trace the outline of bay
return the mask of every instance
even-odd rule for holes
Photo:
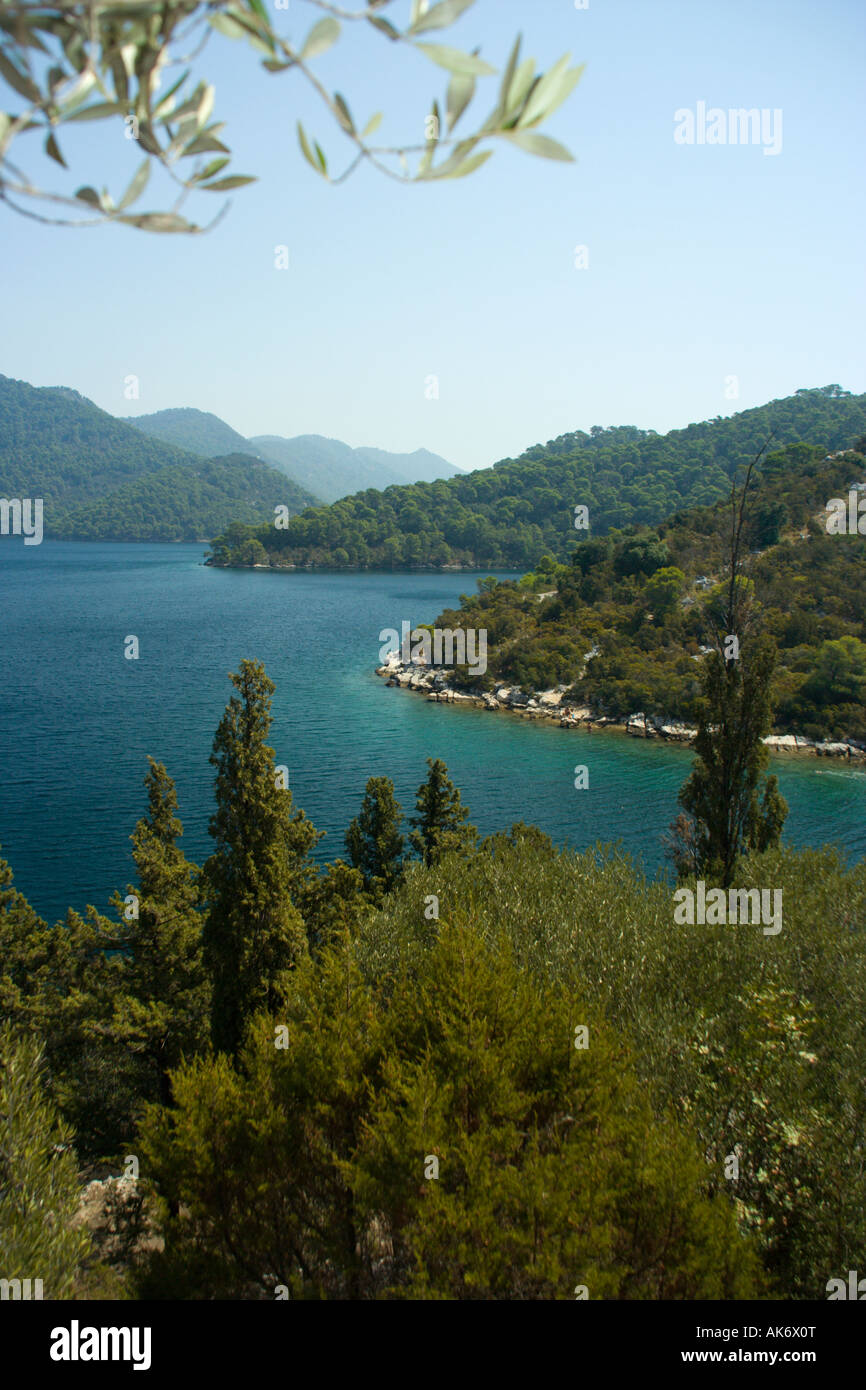
[[[676,813],[676,794],[692,763],[689,750],[602,732],[573,731],[472,708],[446,707],[385,685],[376,675],[380,629],[431,620],[474,586],[479,575],[238,571],[204,567],[204,546],[50,542],[31,548],[12,538],[0,542],[0,843],[21,891],[48,921],[91,903],[105,911],[111,894],[132,878],[129,836],[143,809],[147,754],[165,763],[177,785],[186,854],[200,864],[210,851],[213,770],[208,761],[214,731],[232,691],[227,675],[245,657],[262,659],[275,686],[271,740],[297,802],[326,835],[316,850],[320,860],[344,856],[343,832],[357,811],[369,776],[389,775],[408,814],[429,757],[442,757],[483,835],[522,820],[577,848],[618,841],[652,873],[664,868],[661,837]],[[855,860],[866,856],[866,773],[824,760],[778,758],[773,762],[790,809],[784,840],[795,845],[837,844]],[[126,660],[123,642],[133,634],[140,642],[139,660]],[[589,789],[574,789],[574,767],[589,767]]]

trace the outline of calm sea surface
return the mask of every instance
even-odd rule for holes
[[[186,854],[200,864],[209,852],[213,770],[208,761],[214,731],[232,691],[226,675],[245,657],[262,659],[276,687],[271,743],[289,772],[294,799],[327,835],[317,848],[320,859],[344,857],[343,831],[357,811],[369,776],[389,775],[408,814],[429,756],[444,758],[482,834],[523,820],[576,847],[618,840],[653,872],[664,863],[660,837],[676,813],[676,794],[692,763],[688,750],[601,733],[575,732],[476,710],[440,706],[387,686],[376,675],[380,629],[431,620],[476,585],[474,575],[339,574],[212,570],[203,566],[204,546],[45,542],[28,548],[16,539],[0,541],[0,844],[20,890],[49,920],[90,903],[105,911],[112,892],[131,879],[129,835],[143,811],[147,754],[165,763],[177,785]],[[854,859],[866,856],[866,774],[831,762],[779,760],[774,765],[791,808],[785,834],[790,844],[841,844]],[[589,767],[589,790],[574,790],[573,768],[581,762]],[[140,660],[124,659],[124,639],[133,633],[140,641]]]

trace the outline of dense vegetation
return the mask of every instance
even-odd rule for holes
[[[588,507],[590,537],[598,537],[615,527],[655,524],[677,509],[712,503],[729,491],[732,477],[772,432],[777,447],[800,440],[834,450],[845,448],[866,431],[866,395],[855,396],[835,386],[798,393],[725,419],[719,418],[662,435],[628,426],[570,433],[468,476],[362,493],[324,508],[311,508],[280,532],[268,527],[233,531],[214,542],[215,563],[390,568],[455,566],[530,569],[547,553],[563,562],[586,532],[575,531],[575,506]]]
[[[0,1116],[0,1186],[21,1198],[0,1203],[0,1236],[7,1278],[45,1270],[46,1297],[116,1295],[147,1298],[647,1299],[823,1298],[828,1278],[856,1266],[866,1235],[862,1078],[866,1064],[866,864],[847,869],[831,851],[770,851],[740,866],[740,880],[783,892],[784,930],[770,938],[755,927],[678,927],[669,884],[647,881],[625,857],[599,851],[559,853],[543,833],[520,824],[480,842],[442,762],[430,760],[407,839],[389,778],[372,778],[345,841],[349,857],[317,870],[309,856],[319,833],[293,804],[267,741],[272,687],[258,663],[244,662],[215,738],[214,852],[202,871],[183,857],[174,787],[164,767],[150,764],[147,809],[133,836],[138,883],[115,898],[115,917],[73,914],[49,929],[14,889],[10,869],[0,861],[0,1007],[11,1026],[0,1037],[0,1087],[15,1103]],[[117,1239],[107,1255],[71,1233],[71,1124],[79,1154],[141,1165],[134,1193],[113,1211]]]
[[[27,383],[0,376],[0,492],[7,497],[44,497],[47,519],[54,510],[94,501],[121,485],[165,468],[187,465],[194,460],[175,448],[157,443],[104,412],[70,388],[35,388]]]
[[[302,491],[264,462],[247,455],[232,455],[165,469],[130,482],[97,501],[56,513],[53,527],[46,532],[65,538],[140,541],[206,540],[239,517],[252,523],[266,513],[273,519],[275,506],[306,506]]]
[[[250,522],[273,521],[275,505],[282,504],[297,512],[314,499],[309,494],[265,463],[244,455],[206,461],[152,438],[104,412],[76,392],[66,388],[35,388],[26,383],[0,376],[0,497],[44,499],[44,535],[64,538],[160,541],[211,538],[238,517]]]
[[[436,621],[436,626],[483,628],[488,632],[488,668],[482,677],[457,669],[454,683],[487,690],[503,682],[528,691],[567,687],[567,700],[617,719],[636,713],[695,721],[701,704],[700,660],[723,599],[730,505],[723,503],[681,511],[654,528],[629,527],[580,543],[565,566],[549,556],[519,581],[481,581],[478,595],[463,597],[460,611],[446,610]],[[866,541],[862,535],[828,535],[823,512],[830,497],[847,496],[850,483],[866,480],[865,439],[857,448],[828,458],[824,450],[801,442],[773,452],[765,459],[748,523],[749,581],[754,587],[762,627],[780,649],[772,692],[777,732],[793,731],[815,738],[866,738]]]

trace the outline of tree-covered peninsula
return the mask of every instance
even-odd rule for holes
[[[676,510],[710,504],[729,492],[732,478],[771,434],[776,448],[799,441],[836,451],[848,447],[866,431],[866,395],[854,395],[835,386],[797,392],[761,407],[661,434],[628,426],[572,432],[464,477],[363,492],[325,507],[311,507],[283,524],[233,525],[213,542],[211,563],[216,565],[404,569],[431,567],[531,569],[547,554],[566,562],[577,540],[588,533],[575,531],[575,507],[587,508],[590,537],[602,536],[612,528],[655,525]]]
[[[445,610],[431,627],[487,631],[487,670],[473,674],[467,667],[416,669],[415,678],[394,666],[392,677],[435,693],[454,689],[479,695],[496,708],[496,691],[507,686],[509,702],[532,710],[536,694],[551,691],[549,714],[566,707],[622,723],[639,711],[646,725],[695,724],[701,707],[701,662],[725,607],[727,549],[731,520],[728,502],[680,510],[655,527],[629,526],[578,543],[566,564],[548,554],[520,581],[484,579],[475,595],[462,597],[460,610]],[[761,628],[779,651],[771,690],[775,732],[820,740],[866,740],[866,438],[853,449],[832,453],[803,441],[772,452],[764,459],[745,523],[744,543],[749,553],[744,581],[755,595]],[[844,501],[846,513],[859,517],[856,530],[842,529],[831,500]]]

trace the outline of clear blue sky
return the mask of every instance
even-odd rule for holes
[[[337,189],[320,183],[298,152],[294,125],[299,114],[339,168],[348,145],[295,75],[263,73],[252,50],[217,35],[197,66],[216,86],[216,110],[235,153],[234,169],[261,179],[235,195],[228,217],[205,238],[158,236],[116,227],[77,231],[42,228],[1,209],[2,373],[41,385],[69,384],[115,415],[188,405],[215,412],[244,435],[318,433],[401,452],[427,447],[465,468],[481,467],[569,430],[624,423],[664,430],[830,382],[864,391],[864,0],[594,0],[581,12],[568,0],[481,0],[451,31],[429,37],[473,47],[500,69],[516,32],[544,68],[566,51],[587,67],[578,89],[544,129],[570,147],[578,162],[569,166],[501,148],[479,173],[452,183],[405,188],[363,168]],[[420,139],[432,96],[443,97],[447,75],[427,61],[350,26],[340,44],[316,62],[322,81],[345,94],[358,122],[380,107],[387,115],[377,140]],[[767,157],[760,146],[675,144],[674,111],[706,106],[782,109],[782,153]],[[63,143],[76,162],[72,184],[107,181],[117,195],[135,167],[135,147],[115,128],[86,125]],[[301,0],[279,19],[294,37],[318,17]],[[130,372],[141,378],[140,401],[125,402],[122,383]],[[479,120],[488,113],[496,83],[479,83]],[[202,195],[190,212],[202,221],[220,202]],[[290,270],[274,269],[276,244],[289,246]],[[574,269],[575,245],[589,247],[589,269]],[[429,374],[439,377],[439,400],[424,398]],[[726,377],[738,377],[739,399],[725,398]]]

